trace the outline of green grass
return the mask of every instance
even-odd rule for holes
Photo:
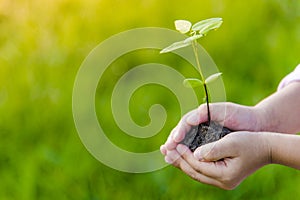
[[[280,166],[267,166],[248,178],[235,191],[226,191],[195,182],[173,167],[168,167],[155,172],[144,174],[130,174],[117,171],[106,167],[91,156],[81,142],[76,131],[72,116],[72,90],[76,74],[83,60],[96,45],[112,35],[131,28],[153,26],[173,29],[173,20],[184,18],[194,22],[207,18],[218,16],[224,18],[224,23],[218,32],[211,34],[201,42],[222,72],[228,100],[248,105],[253,105],[274,91],[281,78],[292,70],[299,62],[300,36],[300,1],[260,0],[246,1],[171,1],[142,1],[134,0],[124,1],[110,0],[94,1],[90,0],[16,1],[0,0],[0,199],[159,199],[283,199],[300,196],[300,180],[298,171]],[[114,134],[111,139],[119,145],[130,150],[145,151],[157,148],[163,143],[172,128],[180,118],[176,100],[166,89],[156,86],[149,87],[146,100],[142,89],[133,96],[144,104],[131,104],[131,109],[137,123],[147,123],[147,107],[157,101],[165,105],[169,114],[166,126],[156,137],[145,140],[136,140],[123,135],[113,123],[106,125],[105,129],[114,130]],[[171,54],[162,58],[152,52],[147,58],[141,52],[131,56],[131,64],[124,70],[128,70],[138,63],[145,63],[153,58],[160,62],[166,63],[179,70],[181,62],[174,61]],[[107,88],[111,88],[120,74],[116,76],[104,79]],[[181,69],[184,74],[192,74],[190,70]],[[99,83],[97,92],[101,92],[103,83]],[[112,75],[113,71],[107,70],[107,76]],[[101,108],[100,100],[96,107]],[[143,148],[139,148],[139,144],[144,144]]]

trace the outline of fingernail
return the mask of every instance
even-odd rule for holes
[[[203,158],[201,155],[201,149],[199,148],[195,150],[194,153],[194,157],[198,160],[200,161],[204,159]]]
[[[161,153],[164,155],[166,155],[166,150],[164,145],[161,145],[160,148]]]
[[[185,145],[180,144],[178,145],[177,145],[176,149],[181,155],[185,153],[188,149]]]
[[[165,158],[165,162],[169,164],[172,164],[173,163],[171,159],[170,158],[166,156]]]

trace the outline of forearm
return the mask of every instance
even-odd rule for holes
[[[267,131],[287,133],[296,133],[300,132],[300,82],[295,82],[290,84],[283,89],[273,94],[262,101],[254,107],[260,114],[260,122],[262,131]]]
[[[272,163],[279,164],[291,167],[298,169],[300,169],[300,136],[296,135],[291,135],[275,133],[264,133],[269,147],[269,154],[270,162]]]

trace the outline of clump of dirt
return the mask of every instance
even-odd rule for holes
[[[220,139],[226,135],[232,132],[231,130],[227,128],[222,126],[216,122],[211,121],[210,123],[207,122],[199,124],[198,126],[193,126],[187,134],[181,143],[189,147],[189,149],[194,153],[195,149],[205,144],[210,143],[216,141]]]

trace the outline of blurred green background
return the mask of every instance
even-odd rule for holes
[[[300,196],[300,173],[296,170],[280,166],[267,166],[252,175],[233,191],[226,191],[195,182],[178,170],[170,166],[155,172],[144,174],[130,174],[117,171],[105,166],[91,156],[81,142],[76,131],[72,116],[72,89],[76,74],[83,60],[96,45],[107,38],[122,31],[139,27],[163,27],[173,29],[173,20],[178,19],[187,19],[194,22],[211,17],[223,17],[224,23],[220,29],[201,41],[202,46],[206,49],[222,72],[228,101],[249,105],[253,105],[274,91],[281,78],[292,70],[300,61],[299,55],[300,45],[300,2],[296,0],[263,0],[241,1],[218,0],[197,1],[119,0],[66,0],[22,1],[0,0],[0,199],[283,199]],[[146,112],[139,112],[158,99],[169,111],[168,122],[161,133],[147,141],[127,138],[115,127],[105,126],[120,136],[112,136],[111,140],[130,150],[142,151],[157,149],[180,118],[175,98],[161,87],[148,88],[149,94],[142,105],[132,105],[131,111],[141,120],[136,123],[147,123]],[[134,64],[128,65],[128,69],[138,63],[146,63],[153,58],[160,60],[159,55],[150,52],[137,52],[137,55],[129,55]],[[105,89],[112,87],[118,77],[125,69],[115,76],[110,76],[113,72],[107,71],[108,78],[99,86],[98,93],[105,94]],[[172,63],[172,56],[170,56],[163,62]],[[136,98],[144,99],[142,93],[137,93]],[[139,144],[148,144],[146,149],[140,148]],[[157,96],[166,95],[167,100]]]

